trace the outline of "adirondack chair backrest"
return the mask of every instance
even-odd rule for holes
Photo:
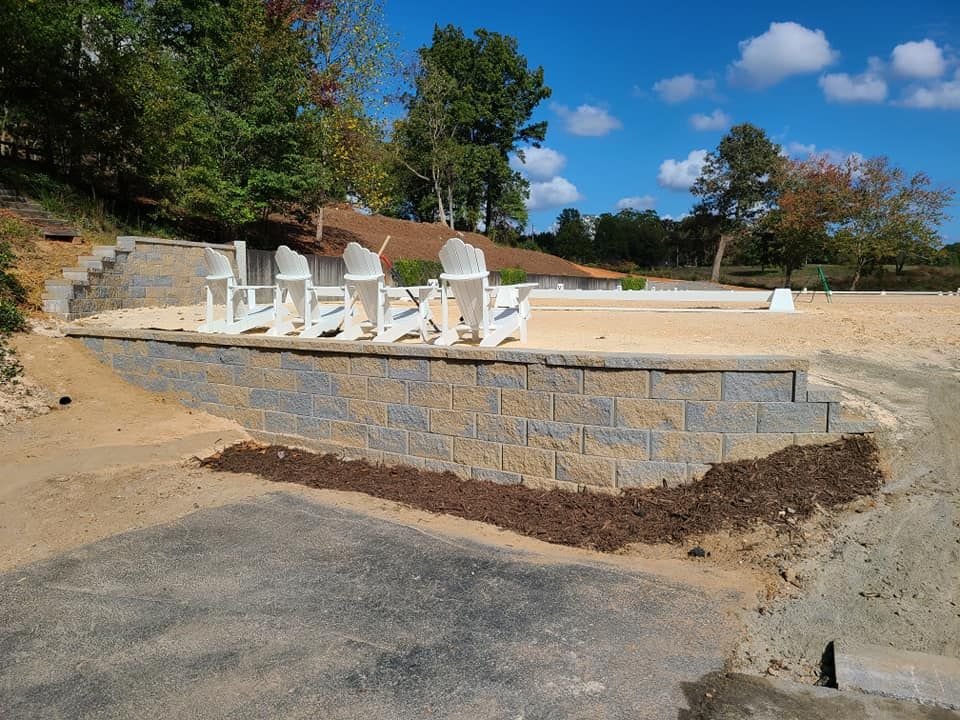
[[[205,281],[213,297],[213,302],[218,305],[225,304],[228,300],[233,303],[233,317],[241,317],[246,307],[242,293],[229,293],[229,287],[235,283],[233,272],[230,262],[223,254],[210,248],[204,248],[204,260],[208,273]]]
[[[285,246],[280,246],[275,254],[275,261],[282,277],[277,277],[277,283],[280,288],[285,291],[301,317],[305,317],[307,310],[307,295],[312,277],[306,258]]]
[[[452,288],[465,323],[471,327],[478,328],[483,325],[483,314],[489,273],[486,268],[484,255],[482,250],[464,242],[458,238],[450,238],[438,252],[444,271],[440,279],[446,281]]]
[[[346,283],[356,288],[368,319],[376,319],[380,300],[380,287],[384,280],[384,274],[380,259],[376,253],[365,248],[355,242],[350,242],[344,252],[343,259],[347,268]]]

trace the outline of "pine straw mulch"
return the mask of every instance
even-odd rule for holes
[[[265,446],[250,442],[236,444],[200,461],[202,466],[221,471],[257,474],[270,481],[296,483],[310,487],[361,492],[428,511],[484,522],[553,543],[613,552],[630,543],[672,543],[722,530],[743,531],[761,523],[783,530],[823,508],[833,508],[879,491],[883,479],[874,440],[858,435],[824,445],[792,446],[761,459],[715,464],[700,481],[684,485],[625,490],[618,495],[537,489],[519,485],[501,485],[485,481],[463,481],[453,474],[426,471],[407,466],[390,467],[278,446]]]

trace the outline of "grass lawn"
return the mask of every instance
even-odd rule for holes
[[[960,266],[906,266],[902,274],[898,276],[891,264],[861,276],[857,290],[868,290],[956,291],[960,286]],[[774,288],[783,286],[783,271],[778,268],[761,268],[757,266],[723,266],[721,276],[722,283],[753,287]],[[689,280],[710,280],[711,266],[701,267],[657,268],[649,274],[669,278]],[[822,265],[832,290],[848,290],[854,273],[853,267],[841,265]],[[791,285],[793,289],[823,289],[816,270],[818,265],[809,265],[793,273]]]

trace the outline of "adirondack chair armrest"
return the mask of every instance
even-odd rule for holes
[[[439,276],[441,281],[475,280],[489,277],[489,272],[479,272],[481,273],[461,274],[455,274],[443,273]]]

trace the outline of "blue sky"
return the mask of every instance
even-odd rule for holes
[[[749,1],[660,3],[529,1],[521,3],[498,0],[430,2],[386,0],[387,21],[407,55],[430,41],[434,24],[456,24],[469,33],[481,27],[516,37],[531,66],[542,65],[553,96],[539,107],[535,118],[550,121],[544,152],[530,154],[526,167],[532,183],[531,226],[546,230],[562,207],[573,206],[585,213],[610,212],[626,205],[655,208],[661,215],[682,216],[693,204],[685,186],[697,173],[702,151],[714,149],[729,123],[750,122],[762,127],[793,155],[822,151],[838,157],[885,155],[909,172],[925,171],[938,183],[960,189],[960,0],[875,1],[811,0],[778,10],[775,3]],[[943,233],[947,242],[960,242],[960,204],[955,204]]]

